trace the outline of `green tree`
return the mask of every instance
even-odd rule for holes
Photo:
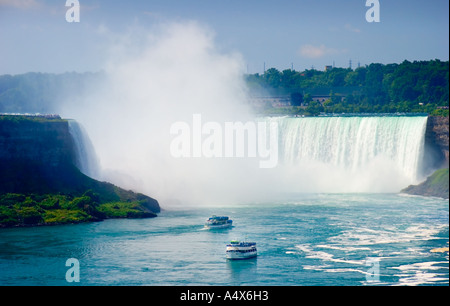
[[[324,107],[318,102],[316,101],[311,101],[306,109],[306,110],[310,115],[315,116],[319,115],[320,113],[324,111]]]
[[[304,96],[303,100],[306,105],[308,105],[313,101],[311,95],[312,94],[306,93]]]
[[[275,68],[271,68],[267,70],[264,75],[264,78],[269,86],[273,88],[277,88],[280,87],[281,81],[281,76],[280,72],[276,69]]]

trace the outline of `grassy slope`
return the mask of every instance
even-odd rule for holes
[[[43,175],[38,166],[32,175],[22,175],[18,172],[14,175],[7,178],[15,182],[15,190],[0,190],[0,227],[60,224],[102,220],[108,218],[141,218],[156,217],[156,213],[160,211],[159,205],[157,201],[145,195],[122,189],[110,183],[100,182],[86,176],[72,166],[57,174]],[[24,181],[28,184],[17,185]],[[19,188],[23,185],[27,188]]]
[[[408,194],[428,196],[433,196],[440,197],[448,199],[449,197],[449,168],[444,168],[446,169],[441,169],[436,171],[429,177],[428,177],[426,181],[418,185],[412,185],[400,191]]]

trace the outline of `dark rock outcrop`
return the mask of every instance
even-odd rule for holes
[[[449,197],[449,117],[428,116],[425,138],[425,148],[424,173],[433,173],[425,181],[417,185],[411,185],[400,192],[415,195],[440,197],[448,199]]]
[[[414,195],[429,196],[439,197],[447,199],[449,198],[449,169],[447,168],[438,170],[429,177],[428,177],[426,181],[418,185],[411,185],[400,192]]]
[[[81,173],[75,165],[76,157],[75,144],[69,131],[68,121],[59,118],[30,117],[22,116],[0,116],[0,194],[62,194],[77,197],[85,195],[87,191],[95,193],[98,204],[115,202],[132,203],[139,203],[144,216],[153,216],[160,211],[159,203],[154,199],[145,195],[122,189],[112,184],[95,180]]]
[[[427,126],[425,138],[426,153],[427,161],[430,167],[435,169],[438,168],[444,168],[449,167],[449,117],[430,116],[427,122]]]

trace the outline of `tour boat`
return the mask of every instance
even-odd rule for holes
[[[209,218],[208,219],[205,224],[205,227],[209,229],[213,229],[226,228],[231,227],[233,221],[226,216],[213,216]]]
[[[231,243],[227,245],[226,252],[226,257],[229,259],[243,259],[252,258],[257,256],[257,253],[256,242],[242,242],[234,240],[235,241],[231,241]]]

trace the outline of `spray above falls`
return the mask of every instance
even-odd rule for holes
[[[426,121],[426,117],[359,117],[337,118],[256,118],[247,108],[247,90],[243,76],[244,64],[240,54],[224,54],[216,45],[213,32],[195,22],[167,24],[153,29],[149,32],[136,32],[112,40],[109,64],[105,68],[105,77],[86,95],[72,97],[61,106],[60,114],[75,119],[86,129],[96,151],[101,169],[99,179],[155,197],[164,207],[174,202],[191,205],[261,201],[286,192],[396,192],[419,180]],[[194,114],[201,116],[202,122],[213,122],[224,131],[227,122],[241,122],[245,127],[248,122],[259,120],[277,123],[279,161],[275,168],[263,169],[259,167],[259,160],[246,154],[226,159],[225,145],[222,158],[201,157],[175,158],[171,153],[171,128],[175,122],[192,122]]]

